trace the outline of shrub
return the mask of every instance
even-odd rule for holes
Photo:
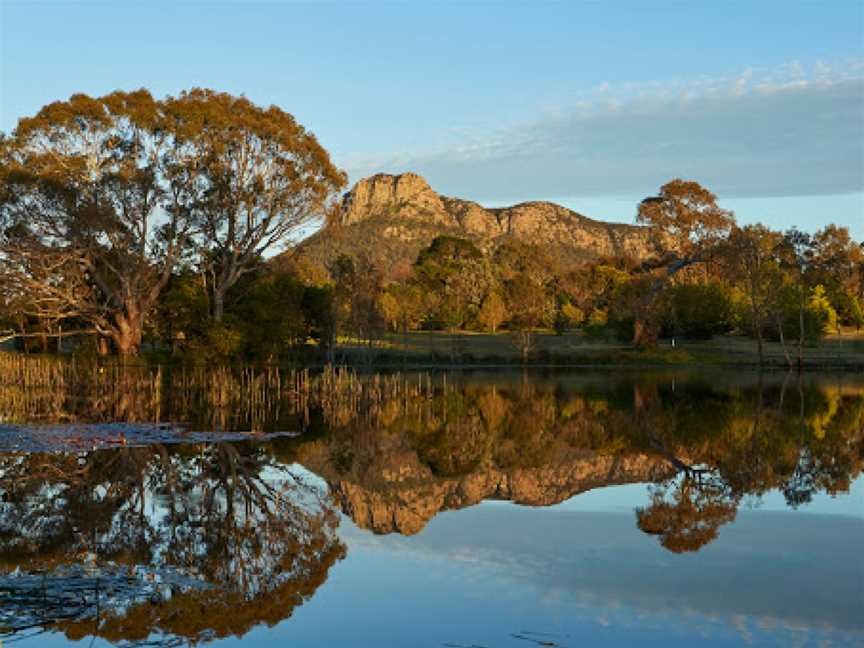
[[[691,339],[709,339],[715,335],[728,332],[734,327],[735,319],[734,301],[730,290],[724,285],[718,282],[678,284],[671,289],[669,297],[669,308],[663,321],[662,332],[666,337],[679,336]]]
[[[838,319],[836,310],[832,306],[822,285],[817,285],[811,290],[807,305],[807,310],[812,312],[814,318],[818,326],[821,326],[821,333],[831,332],[837,330],[837,323]]]
[[[598,339],[606,336],[607,332],[608,317],[606,310],[595,308],[589,315],[584,326],[584,332],[587,338]]]

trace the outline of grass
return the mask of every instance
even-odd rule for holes
[[[754,367],[758,365],[757,345],[753,339],[735,335],[720,336],[706,341],[677,340],[674,349],[669,340],[663,340],[654,348],[640,350],[620,341],[590,338],[577,331],[558,334],[550,330],[537,330],[534,336],[533,345],[526,363],[510,332],[495,333],[419,331],[402,334],[387,334],[370,344],[357,339],[339,338],[335,360],[335,364],[374,368],[488,366],[521,366],[525,364],[537,366],[701,366],[705,365]],[[805,346],[803,360],[806,367],[864,371],[864,332],[846,329],[827,337],[817,346]],[[13,354],[0,353],[0,384],[64,382],[69,368],[50,356],[32,356],[25,365]],[[283,359],[285,366],[302,367],[322,367],[322,355],[313,343]],[[113,374],[97,374],[105,371],[105,361],[94,358],[77,362],[76,377],[90,374],[92,380],[110,385],[115,381]],[[778,342],[765,342],[766,365],[784,369],[788,365],[782,347]],[[177,364],[177,359],[163,355],[144,356],[135,364]],[[797,357],[797,348],[793,342],[787,347],[794,361]]]
[[[676,340],[674,349],[669,340],[662,340],[656,348],[639,350],[621,342],[586,338],[580,331],[561,334],[545,330],[536,332],[534,345],[528,360],[528,364],[623,365],[731,365],[752,366],[758,364],[757,344],[754,340],[741,336],[727,335],[704,341]],[[462,364],[522,365],[521,353],[508,333],[441,332],[423,331],[403,334],[389,334],[374,343],[372,351],[358,341],[340,340],[340,349],[348,360],[357,360],[364,356],[370,356],[375,365],[398,364]],[[846,329],[840,334],[829,335],[817,346],[804,346],[804,362],[805,366],[864,369],[864,334]],[[782,346],[776,342],[765,342],[766,364],[786,367],[787,362]],[[788,349],[793,359],[797,358],[797,348],[792,343]]]

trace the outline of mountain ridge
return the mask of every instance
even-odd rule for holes
[[[390,278],[406,272],[420,251],[439,235],[449,235],[470,239],[482,249],[489,249],[508,239],[514,239],[530,244],[542,246],[568,264],[614,256],[626,256],[640,261],[657,254],[649,227],[599,221],[549,201],[528,201],[505,207],[487,208],[474,201],[442,195],[434,191],[422,176],[408,172],[397,175],[380,173],[358,181],[344,196],[337,212],[323,228],[302,242],[296,250],[298,257],[308,264],[325,268],[339,255],[367,256]]]

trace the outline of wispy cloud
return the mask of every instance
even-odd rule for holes
[[[637,195],[653,190],[674,176],[697,179],[724,197],[780,196],[834,194],[864,190],[864,60],[837,65],[819,61],[806,66],[796,61],[772,69],[748,68],[730,76],[615,85],[607,83],[573,95],[561,105],[543,109],[534,120],[495,129],[459,131],[440,147],[430,151],[356,156],[343,161],[354,179],[373,172],[414,170],[426,176],[438,191],[488,201],[569,195]]]

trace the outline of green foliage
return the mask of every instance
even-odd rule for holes
[[[466,261],[482,259],[482,254],[473,243],[467,240],[451,236],[439,236],[434,239],[429,247],[421,251],[414,266],[415,274],[422,283],[429,285],[437,284],[441,286],[446,285],[451,276],[459,271]]]
[[[161,339],[169,343],[178,339],[199,338],[204,335],[208,322],[210,309],[207,294],[202,284],[201,278],[187,269],[171,277],[157,306],[156,316],[151,320],[151,335]]]
[[[337,333],[344,333],[369,342],[380,334],[386,327],[386,320],[380,309],[380,298],[383,288],[380,270],[366,257],[353,258],[343,255],[337,259],[330,270],[335,282],[333,299],[334,309],[334,323]]]
[[[240,355],[246,345],[243,333],[240,329],[232,326],[227,319],[225,321],[211,326],[207,329],[204,338],[206,345],[203,351],[207,354],[212,354],[218,357],[225,358],[235,357]]]
[[[231,314],[237,320],[245,345],[245,356],[266,359],[277,357],[282,351],[303,344],[308,334],[308,327],[304,310],[304,287],[294,276],[287,274],[274,274],[260,278],[231,310]]]
[[[334,290],[331,285],[323,286],[307,286],[304,291],[302,304],[306,322],[308,326],[308,335],[315,340],[323,347],[328,348],[335,343],[336,327],[334,312]]]
[[[493,291],[486,296],[482,304],[477,318],[480,325],[494,333],[507,316],[507,311],[505,302],[497,292]]]
[[[768,338],[776,340],[780,339],[780,325],[786,342],[798,340],[799,336],[803,338],[804,343],[811,345],[818,343],[827,331],[831,322],[836,328],[836,313],[825,298],[824,290],[813,289],[809,296],[804,295],[805,287],[788,282],[778,293],[776,297],[778,311],[775,326],[768,329]]]
[[[429,247],[421,251],[414,266],[410,283],[416,286],[425,298],[418,300],[426,302],[426,321],[433,326],[452,330],[478,325],[478,316],[484,298],[492,288],[494,281],[489,263],[480,250],[470,241],[450,236],[438,236]],[[409,296],[413,305],[418,302],[416,296]]]
[[[668,307],[663,324],[663,334],[668,337],[679,336],[686,338],[700,340],[709,339],[715,335],[730,332],[735,326],[735,310],[733,298],[730,289],[720,282],[683,283],[671,287],[667,299]]]
[[[662,304],[657,300],[647,301],[645,297],[650,293],[652,280],[650,276],[641,276],[637,275],[616,287],[610,296],[607,314],[609,329],[617,340],[621,342],[630,342],[635,338],[637,319],[648,333],[648,337],[656,339],[660,327],[659,314],[662,309]]]
[[[568,300],[564,300],[559,306],[555,320],[555,330],[560,333],[574,328],[582,324],[585,318],[583,311],[577,306]]]
[[[511,327],[517,329],[528,329],[543,325],[548,326],[551,322],[554,312],[544,286],[540,285],[524,272],[516,275],[506,282],[505,286]]]
[[[860,329],[864,324],[864,299],[854,295],[846,295],[845,299],[842,303],[841,307],[843,315],[843,321],[848,324],[855,326]]]
[[[417,328],[423,321],[428,309],[424,299],[424,294],[420,286],[415,282],[402,282],[389,284],[379,297],[379,309],[392,331],[406,331]]]
[[[836,312],[837,323],[860,328],[864,325],[864,298],[854,293],[853,289],[844,287],[838,288],[832,291],[825,287],[825,297],[830,305]]]
[[[222,322],[212,322],[207,295],[198,276],[186,273],[173,277],[151,325],[151,333],[156,343],[199,358],[273,360],[305,344],[310,337],[326,349],[332,342],[335,334],[334,291],[332,286],[314,287],[304,286],[292,273],[276,271],[263,271],[247,276],[231,290]]]
[[[584,332],[587,337],[596,339],[605,336],[607,329],[608,315],[605,309],[595,308],[589,314],[584,327]]]
[[[435,319],[443,328],[453,330],[461,328],[468,318],[468,312],[467,305],[460,299],[458,295],[451,293],[447,293],[439,300],[437,308],[435,312]]]
[[[837,327],[837,313],[828,298],[824,287],[820,284],[815,286],[811,291],[807,304],[807,310],[812,312],[815,320],[821,324],[821,333],[833,332]]]

